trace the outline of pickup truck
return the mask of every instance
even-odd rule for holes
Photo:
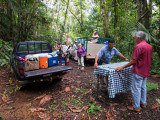
[[[18,80],[19,84],[23,85],[26,84],[34,82],[47,81],[53,81],[54,78],[58,78],[61,79],[62,77],[67,71],[72,69],[72,67],[68,66],[67,65],[66,58],[64,58],[62,57],[62,53],[60,52],[56,53],[58,54],[58,64],[44,69],[40,69],[28,71],[25,71],[25,67],[24,69],[25,63],[25,56],[29,55],[38,54],[48,53],[52,53],[52,48],[50,44],[48,42],[44,41],[27,41],[23,42],[19,42],[14,48],[12,54],[11,53],[11,51],[9,52],[11,54],[10,62],[11,68],[12,68],[15,75]]]

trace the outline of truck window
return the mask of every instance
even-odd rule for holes
[[[50,50],[48,44],[44,43],[42,43],[42,51]]]
[[[28,47],[29,53],[34,53],[34,43],[30,43],[32,44],[28,44]]]
[[[23,44],[19,45],[18,49],[18,53],[21,53],[28,52],[27,48],[27,44]]]
[[[41,51],[41,44],[40,43],[36,43],[35,46],[35,50],[37,51]]]

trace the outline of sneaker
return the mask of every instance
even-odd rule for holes
[[[138,109],[133,108],[133,106],[127,106],[127,109],[131,111],[140,112],[141,111],[141,107]]]
[[[81,70],[84,70],[84,67],[82,67]]]

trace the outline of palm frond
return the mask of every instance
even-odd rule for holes
[[[137,23],[138,28],[146,33],[146,41],[148,41],[152,42],[152,41],[156,43],[160,43],[160,40],[155,38],[156,37],[153,37],[150,33],[145,27],[143,24],[139,23]]]

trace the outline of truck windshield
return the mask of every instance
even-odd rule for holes
[[[42,43],[42,51],[50,50],[48,45],[46,43]]]

